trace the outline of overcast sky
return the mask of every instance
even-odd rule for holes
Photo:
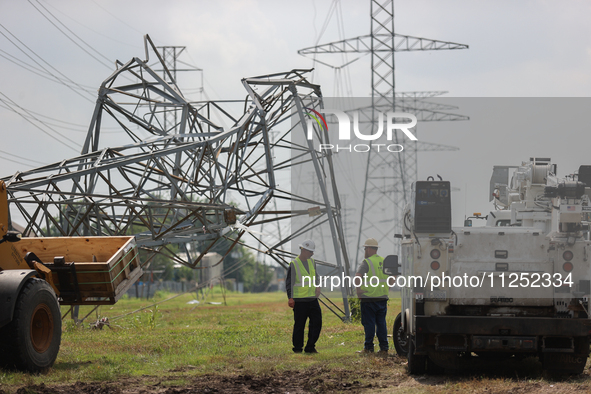
[[[109,74],[116,59],[124,62],[134,57],[144,58],[143,34],[149,33],[156,45],[187,46],[186,56],[182,60],[204,70],[204,91],[208,99],[243,98],[246,94],[240,82],[241,78],[300,68],[313,68],[313,61],[297,54],[297,49],[370,33],[369,1],[342,0],[328,19],[329,12],[336,3],[327,0],[277,1],[166,1],[34,0],[26,1],[0,0],[0,128],[3,138],[0,155],[3,176],[76,155],[91,118],[95,97],[79,87],[94,92]],[[468,50],[397,53],[396,58],[396,82],[398,91],[448,91],[450,97],[588,97],[591,92],[591,3],[587,1],[554,1],[397,0],[395,23],[397,33],[470,45]],[[583,116],[579,129],[561,130],[558,120],[565,115],[539,114],[554,118],[557,125],[542,131],[522,124],[518,129],[505,124],[497,135],[480,131],[466,121],[457,134],[451,125],[439,132],[427,127],[423,135],[430,140],[459,147],[460,151],[420,155],[419,178],[431,175],[435,166],[442,172],[462,174],[456,182],[464,195],[457,211],[472,211],[464,199],[479,200],[475,207],[487,203],[488,184],[493,164],[512,165],[536,155],[550,156],[567,172],[575,171],[573,166],[591,162],[587,153],[591,138]],[[325,96],[348,93],[341,84],[350,80],[352,95],[363,98],[370,94],[370,67],[367,55],[351,64],[339,79],[334,69],[318,64],[313,81],[322,85]],[[191,93],[186,95],[199,100],[201,73],[185,73],[180,80],[181,89]],[[16,112],[32,111],[49,126],[33,121],[33,125],[8,108],[9,103]],[[50,74],[70,81],[71,88],[53,80]],[[337,68],[351,57],[329,60]],[[457,112],[473,117],[466,107]]]

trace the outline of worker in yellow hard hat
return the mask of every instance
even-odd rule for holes
[[[322,326],[322,313],[318,299],[321,289],[319,286],[320,282],[314,259],[312,259],[315,249],[315,243],[311,240],[306,240],[299,245],[300,249],[300,255],[290,262],[285,281],[288,300],[288,307],[293,308],[294,316],[294,324],[292,338],[293,348],[293,352],[300,353],[303,351],[310,354],[318,353],[315,346],[320,334]],[[308,336],[308,340],[304,348],[304,333],[306,322],[309,318]]]
[[[388,296],[389,288],[387,284],[388,276],[383,273],[383,258],[377,254],[378,246],[378,241],[373,238],[368,238],[365,242],[363,246],[365,250],[365,257],[363,261],[356,272],[356,277],[362,277],[361,286],[357,286],[357,294],[360,299],[361,313],[361,318],[365,333],[364,353],[374,353],[374,337],[377,334],[380,349],[378,354],[387,356],[389,347],[387,336],[387,329],[386,320]],[[359,283],[359,279],[355,282]]]

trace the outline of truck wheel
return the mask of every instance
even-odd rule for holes
[[[0,347],[3,353],[2,362],[6,366],[37,373],[42,372],[54,365],[59,349],[61,340],[61,314],[55,293],[49,284],[43,280],[31,277],[26,283],[18,296],[12,321],[1,330]]]
[[[409,335],[408,340],[408,352],[407,356],[409,373],[412,375],[420,374],[424,374],[426,370],[426,356],[422,355],[418,355],[414,354],[415,350],[415,346],[413,337]]]
[[[394,347],[398,355],[406,357],[408,353],[408,336],[402,326],[402,316],[400,312],[396,318],[394,323],[393,330]]]

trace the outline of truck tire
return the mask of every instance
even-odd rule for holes
[[[408,338],[408,354],[407,354],[409,374],[413,375],[424,374],[426,371],[426,355],[418,355],[414,354],[415,350],[414,338],[410,335]]]
[[[31,277],[25,284],[18,295],[12,321],[0,330],[0,362],[7,367],[36,373],[43,372],[53,365],[57,357],[61,341],[61,315],[58,302],[55,293],[49,284],[43,280]]]
[[[400,312],[396,318],[394,323],[393,330],[393,334],[394,346],[397,354],[403,357],[406,357],[408,353],[408,336],[403,327],[402,326],[402,316]]]

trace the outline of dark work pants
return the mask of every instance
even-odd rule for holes
[[[386,322],[387,306],[387,300],[382,301],[368,302],[361,302],[361,318],[365,333],[365,342],[364,349],[371,351],[374,351],[374,337],[377,333],[380,349],[386,351],[389,349],[387,335],[387,326]]]
[[[294,352],[301,352],[304,347],[304,351],[311,351],[315,350],[315,346],[320,334],[322,326],[322,312],[317,298],[312,301],[297,301],[297,298],[293,309],[294,315],[294,325],[292,339]],[[309,317],[308,339],[305,349],[304,346],[304,333],[306,321]]]

